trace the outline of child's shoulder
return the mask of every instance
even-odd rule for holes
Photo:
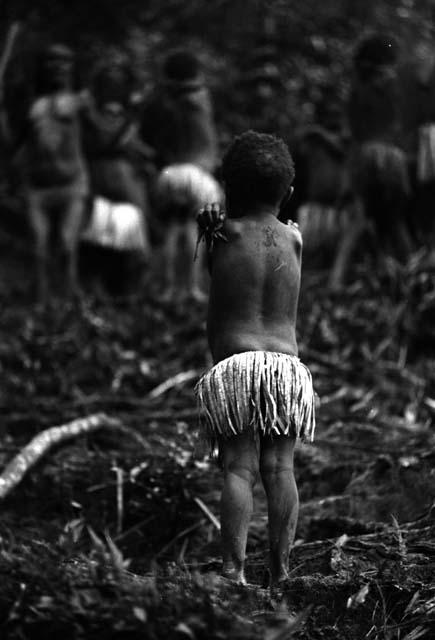
[[[287,247],[289,251],[293,252],[299,256],[301,255],[303,242],[301,233],[298,224],[290,220],[284,222],[277,220],[274,231],[280,239],[280,244],[282,248]]]
[[[289,219],[285,222],[283,223],[279,223],[282,224],[286,229],[288,234],[297,241],[301,243],[302,245],[302,236],[301,232],[297,223]]]
[[[298,224],[289,219],[285,221],[283,221],[276,219],[274,226],[274,230],[281,238],[285,238],[293,242],[297,243],[302,244],[302,236]]]

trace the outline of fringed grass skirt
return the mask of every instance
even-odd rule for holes
[[[103,247],[124,251],[135,251],[141,253],[148,253],[148,240],[142,212],[137,206],[129,203],[113,203],[105,198],[99,196],[95,198],[90,222],[82,235],[82,240]]]
[[[406,155],[403,150],[394,145],[388,144],[381,142],[371,141],[363,144],[354,159],[353,177],[356,181],[355,185],[358,192],[365,192],[369,189],[376,189],[381,184],[383,192],[389,192],[402,194],[407,197],[411,191],[407,159]]]
[[[350,225],[352,221],[348,210],[324,205],[314,202],[308,202],[298,208],[298,220],[299,228],[304,240],[304,251],[308,250],[312,252],[323,248],[336,247],[340,238]]]
[[[259,351],[250,351],[234,355],[218,363],[199,380],[196,390],[200,414],[201,434],[213,449],[220,438],[228,438],[252,429],[256,435],[286,435],[312,441],[314,437],[315,423],[315,401],[311,375],[307,367],[295,356],[279,353]]]
[[[158,207],[162,217],[177,219],[194,219],[200,209],[209,203],[221,202],[223,198],[221,188],[213,176],[198,166],[188,163],[172,164],[163,168],[158,178],[156,187]]]

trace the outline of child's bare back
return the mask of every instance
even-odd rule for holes
[[[236,353],[261,350],[294,355],[298,353],[295,331],[297,305],[299,292],[302,239],[296,225],[282,223],[271,213],[262,213],[226,220],[223,229],[227,242],[217,242],[213,252],[211,271],[212,275],[208,319],[208,337],[213,359],[217,362]]]

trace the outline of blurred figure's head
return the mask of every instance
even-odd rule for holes
[[[283,77],[280,67],[280,57],[278,49],[275,43],[267,38],[263,38],[253,46],[246,58],[242,68],[243,78],[243,82],[246,90],[254,100],[255,109],[259,103],[262,107],[266,105],[285,89]]]
[[[235,138],[224,156],[222,168],[222,174],[228,206],[237,208],[255,205],[279,206],[289,193],[295,174],[293,161],[287,146],[281,139],[271,135],[248,131]]]
[[[397,62],[399,53],[397,40],[391,34],[385,33],[374,33],[363,37],[357,45],[353,57],[354,67],[358,75],[363,79],[368,77],[380,67],[394,66]]]
[[[202,86],[204,80],[202,66],[198,57],[192,52],[186,49],[179,48],[172,51],[167,55],[163,63],[162,74],[164,83],[170,86],[185,88],[194,88]]]
[[[98,103],[102,105],[109,103],[127,104],[134,89],[134,75],[131,62],[126,56],[118,56],[113,56],[108,59],[104,60],[97,65],[93,75],[92,85],[92,89]]]
[[[272,63],[265,63],[258,67],[248,74],[248,80],[251,84],[256,98],[263,102],[267,102],[273,98],[282,88],[282,80],[280,72],[277,66]]]
[[[44,49],[40,57],[39,66],[39,84],[46,90],[58,90],[70,88],[73,82],[74,64],[74,52],[64,44],[58,43],[49,46]]]

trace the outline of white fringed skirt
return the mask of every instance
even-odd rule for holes
[[[199,381],[196,387],[196,391],[200,415],[201,433],[213,448],[220,438],[228,438],[252,429],[257,435],[286,435],[312,441],[314,437],[315,423],[315,398],[310,371],[296,356],[279,353],[260,351],[250,351],[234,355],[219,362],[208,371]]]
[[[129,203],[114,203],[100,196],[95,198],[90,221],[82,236],[82,240],[100,246],[125,251],[148,252],[148,240],[142,212],[137,206]]]
[[[185,217],[194,219],[199,210],[207,204],[222,202],[223,194],[219,184],[213,176],[198,166],[190,163],[182,163],[165,166],[158,177],[156,186],[158,207],[164,216],[176,218]]]

